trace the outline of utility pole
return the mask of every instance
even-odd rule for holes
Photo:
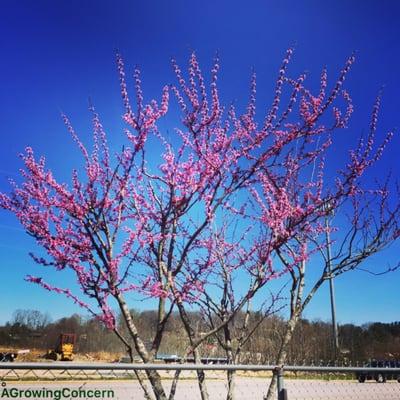
[[[329,282],[330,290],[331,313],[332,317],[332,324],[333,344],[334,356],[335,360],[337,359],[339,352],[338,327],[337,329],[336,314],[335,298],[334,287],[334,278],[332,274],[331,267],[331,257],[330,235],[329,214],[333,215],[333,210],[330,206],[330,204],[326,204],[324,207],[324,211],[326,211],[325,222],[326,233],[327,255],[327,270]]]

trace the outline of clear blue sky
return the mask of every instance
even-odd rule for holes
[[[224,99],[241,101],[247,92],[250,71],[254,67],[258,75],[258,104],[268,104],[271,100],[274,78],[285,51],[290,46],[295,45],[296,53],[290,70],[293,74],[307,70],[316,83],[322,67],[326,65],[332,78],[352,52],[357,51],[357,62],[347,82],[356,110],[348,134],[357,135],[368,126],[370,109],[377,91],[385,84],[380,126],[382,131],[399,127],[400,55],[400,3],[396,1],[369,0],[259,1],[216,0],[190,1],[184,0],[130,1],[13,1],[2,1],[0,17],[0,135],[0,191],[8,191],[7,177],[13,177],[20,166],[17,154],[30,144],[37,153],[46,155],[47,161],[61,180],[68,180],[71,167],[79,160],[60,117],[60,110],[66,112],[84,138],[88,136],[89,116],[86,111],[88,96],[92,98],[110,135],[109,139],[116,148],[122,140],[120,116],[122,112],[114,56],[116,48],[122,53],[129,67],[138,64],[142,68],[145,92],[148,97],[158,96],[161,85],[173,79],[169,61],[172,55],[183,63],[194,48],[203,64],[208,66],[215,52],[219,52],[222,64],[221,85]],[[16,308],[40,309],[56,318],[81,311],[61,297],[46,292],[22,280],[27,273],[42,274],[41,267],[34,265],[27,254],[33,247],[32,240],[24,234],[10,214],[0,212],[0,266],[1,270],[0,323],[4,323]],[[336,279],[338,322],[400,321],[399,272],[378,277],[360,272],[353,272]],[[323,289],[304,314],[310,318],[329,319],[328,293]],[[376,175],[382,177],[389,168],[396,170],[400,140],[396,137],[392,147],[379,165]],[[398,257],[398,248],[374,260],[370,265]],[[49,272],[45,275],[53,282],[72,283],[71,276],[60,277]]]

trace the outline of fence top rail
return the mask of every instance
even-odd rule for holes
[[[391,372],[400,374],[400,368],[384,367],[346,367],[324,366],[291,366],[283,366],[282,369],[287,372],[336,372],[340,373],[353,372],[353,373],[358,372]]]
[[[147,370],[220,370],[224,371],[229,370],[258,371],[273,371],[276,366],[266,365],[239,365],[227,364],[223,365],[219,364],[199,364],[189,363],[181,364],[177,363],[165,364],[160,363],[155,364],[133,363],[86,363],[56,362],[52,363],[46,362],[4,362],[0,364],[0,369],[36,369],[41,370],[46,369],[64,370],[68,369],[73,370]]]
[[[146,364],[124,363],[98,363],[44,362],[0,362],[0,370],[25,370],[29,369],[34,370],[122,370],[126,371],[131,370],[198,370],[226,371],[228,370],[245,371],[273,371],[279,370],[287,372],[336,372],[340,373],[373,372],[400,373],[400,368],[357,367],[332,367],[310,366],[283,366],[265,365],[217,364]]]

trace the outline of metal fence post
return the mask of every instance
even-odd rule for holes
[[[283,367],[276,367],[275,372],[277,376],[277,395],[278,400],[288,400],[287,396],[287,392],[285,388],[284,387],[284,374]]]

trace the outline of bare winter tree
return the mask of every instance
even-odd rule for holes
[[[24,325],[30,329],[35,330],[39,330],[43,328],[50,323],[51,319],[49,313],[43,313],[38,310],[17,309],[19,310],[14,311],[13,316],[11,323],[14,324]]]

